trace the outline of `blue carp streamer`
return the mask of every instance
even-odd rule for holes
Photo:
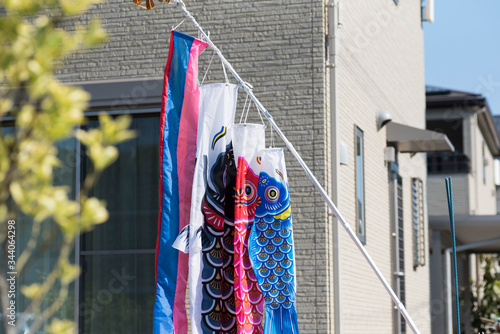
[[[283,178],[275,179],[265,172],[261,172],[259,177],[258,192],[258,205],[256,211],[254,224],[251,231],[249,243],[250,257],[256,277],[263,293],[266,306],[266,316],[264,334],[278,334],[298,333],[296,306],[295,270],[292,229],[292,220],[288,187],[287,183]]]

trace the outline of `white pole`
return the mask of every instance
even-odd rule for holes
[[[452,248],[447,248],[444,253],[445,259],[445,282],[446,304],[446,334],[453,334],[453,326],[452,307],[453,309],[452,302],[452,290],[450,274],[451,272],[451,256]]]
[[[293,146],[288,140],[269,113],[255,96],[249,86],[241,78],[231,65],[225,58],[187,9],[182,0],[177,0],[177,3],[181,5],[181,8],[187,18],[191,20],[193,24],[198,30],[208,44],[217,54],[225,65],[233,75],[238,82],[240,86],[254,102],[268,120],[271,125],[282,139],[287,147],[297,160],[304,170],[318,191],[353,241],[361,252],[392,299],[409,326],[415,334],[420,334],[420,333],[406,309],[392,289],[366,250],[349,225],[345,220],[335,205]]]

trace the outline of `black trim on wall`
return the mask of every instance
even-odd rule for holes
[[[157,105],[161,104],[163,82],[163,78],[142,78],[140,79],[113,80],[86,82],[73,82],[68,84],[81,87],[86,91],[91,94],[91,98],[89,102],[89,109],[107,108],[107,110],[136,108],[139,106]]]

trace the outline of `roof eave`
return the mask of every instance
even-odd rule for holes
[[[426,105],[427,109],[432,108],[437,108],[456,107],[461,106],[459,107],[476,106],[483,107],[486,103],[486,99],[481,97],[477,97],[457,98],[444,98],[443,96],[435,95],[430,95],[432,96],[427,96],[426,101]]]
[[[495,123],[493,118],[489,107],[486,102],[482,110],[478,113],[478,117],[479,125],[482,130],[488,146],[493,156],[497,157],[500,156],[500,137],[496,128]]]

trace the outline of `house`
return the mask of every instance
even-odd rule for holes
[[[496,188],[497,208],[497,214],[500,214],[500,158],[495,158],[494,165],[495,163],[495,182]],[[498,115],[494,115],[496,116],[493,116],[497,130],[500,134],[500,116]]]
[[[421,3],[417,1],[375,0],[366,2],[336,1],[295,2],[283,1],[220,2],[190,1],[187,6],[244,80],[253,85],[255,94],[266,107],[336,204],[422,332],[429,333],[431,327],[428,250],[426,152],[454,150],[446,136],[425,129],[424,53]],[[108,2],[95,5],[93,13],[99,15],[109,34],[109,41],[104,47],[69,58],[58,74],[60,80],[84,87],[92,96],[86,127],[95,126],[98,111],[131,115],[139,137],[119,146],[121,156],[104,174],[92,194],[106,201],[111,216],[108,222],[79,237],[75,250],[75,262],[82,266],[82,272],[62,313],[75,318],[80,333],[150,333],[155,292],[154,261],[158,205],[158,145],[162,76],[167,56],[170,28],[183,20],[182,13],[173,6],[161,5],[149,12],[141,10],[130,1]],[[299,326],[301,333],[406,333],[410,330],[370,267],[333,215],[297,162],[289,153],[287,157],[293,216],[297,270]],[[61,143],[61,159],[64,163],[59,180],[77,194],[89,164],[76,141]],[[215,60],[207,80],[211,82],[223,80],[222,71]],[[200,59],[200,73],[204,72],[211,57],[209,49]],[[179,29],[196,37],[195,29],[186,22]]]
[[[432,333],[453,333],[453,325],[456,321],[450,293],[452,279],[446,274],[451,272],[450,256],[451,238],[444,180],[448,175],[452,177],[458,260],[459,283],[461,294],[460,298],[464,301],[460,310],[463,327],[467,333],[471,333],[471,292],[470,279],[477,281],[481,275],[478,254],[485,253],[497,253],[500,249],[500,218],[497,214],[497,201],[495,177],[495,159],[500,153],[500,138],[486,98],[478,94],[428,86],[426,90],[427,104],[426,119],[428,129],[446,134],[455,148],[454,152],[429,153],[427,157],[428,165],[427,187],[428,195],[429,228],[431,232],[431,285]]]

